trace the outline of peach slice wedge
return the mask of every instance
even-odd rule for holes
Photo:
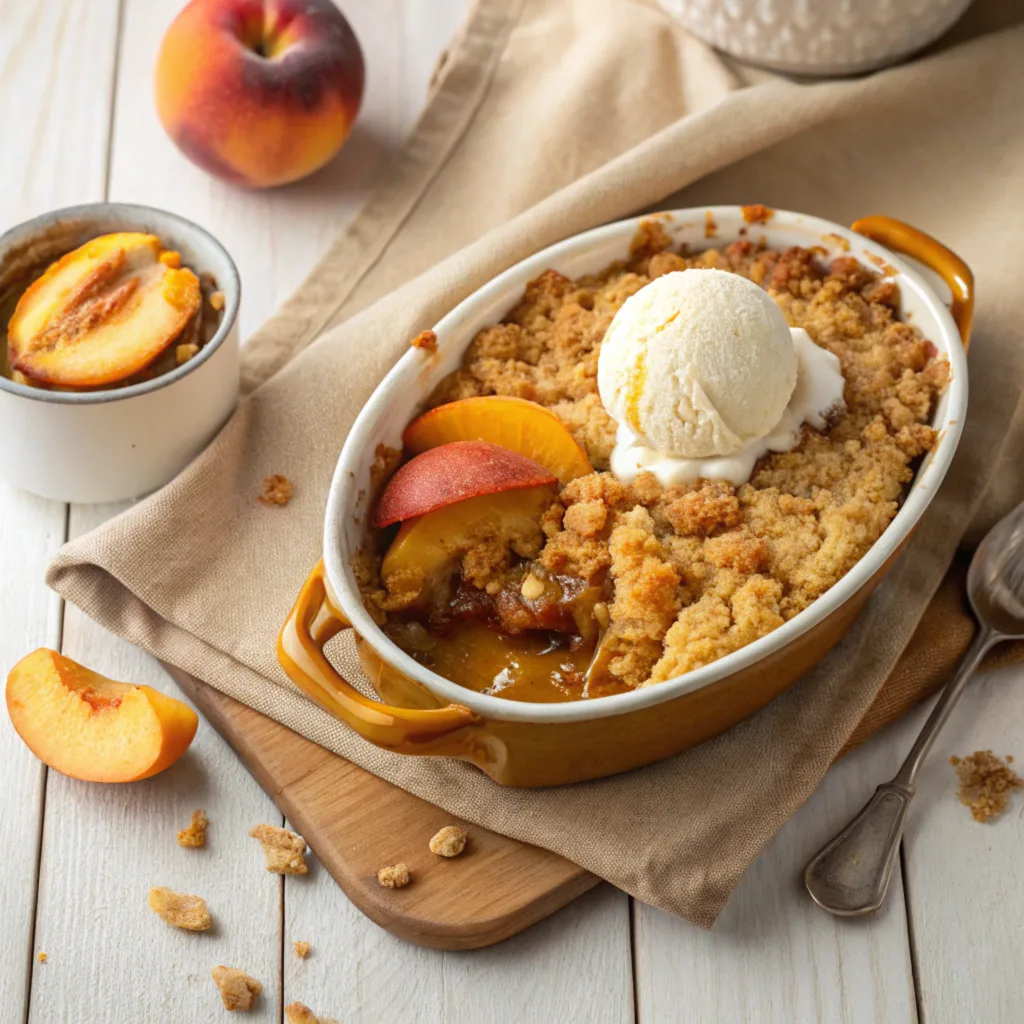
[[[583,449],[554,413],[537,403],[511,396],[487,396],[459,400],[439,406],[421,415],[406,428],[403,438],[404,446],[413,453],[420,453],[451,442],[477,440],[499,445],[536,461],[556,475],[562,485],[593,470]]]
[[[389,588],[422,592],[423,585],[446,577],[455,561],[475,543],[489,536],[513,536],[535,530],[542,514],[555,500],[556,492],[552,482],[548,485],[482,495],[442,507],[403,524],[384,557],[381,568],[381,578]]]
[[[417,517],[478,496],[554,484],[557,477],[536,462],[518,453],[491,443],[479,441],[458,441],[432,448],[415,457],[399,468],[386,485],[375,510],[373,525],[379,528]]]
[[[116,682],[94,672],[52,650],[41,648],[24,657],[9,673],[6,690],[7,707],[14,728],[32,752],[51,768],[82,781],[123,782],[142,780],[169,767],[186,751],[196,732],[199,718],[190,707],[147,686]]]
[[[180,255],[163,251],[157,236],[130,232],[101,236],[72,251],[50,266],[22,295],[8,324],[8,364],[36,382],[68,388],[91,388],[121,381],[142,370],[169,346],[199,309],[201,295],[198,277],[190,270],[180,267]]]

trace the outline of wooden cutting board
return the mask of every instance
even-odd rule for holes
[[[429,852],[428,841],[440,827],[458,821],[446,812],[371,774],[174,667],[163,666],[233,749],[349,898],[366,916],[398,937],[420,945],[446,949],[469,949],[491,945],[516,933],[556,911],[598,883],[598,878],[556,854],[471,825],[468,849],[458,858],[444,859]],[[414,881],[401,890],[383,889],[375,878],[378,868],[401,860],[408,864]]]

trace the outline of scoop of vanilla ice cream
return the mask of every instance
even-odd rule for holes
[[[779,423],[796,385],[798,364],[790,329],[777,303],[755,283],[737,274],[711,269],[689,269],[661,275],[627,300],[615,316],[603,340],[599,356],[598,385],[601,399],[610,415],[659,452],[690,459],[729,455],[767,434]]]

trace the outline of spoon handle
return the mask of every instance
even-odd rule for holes
[[[828,912],[842,916],[855,916],[871,912],[881,907],[891,877],[919,767],[985,653],[1001,637],[983,625],[959,664],[955,675],[936,704],[896,777],[878,788],[870,800],[853,820],[808,863],[804,873],[805,886],[816,903]]]

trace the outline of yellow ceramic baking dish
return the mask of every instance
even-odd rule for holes
[[[901,509],[882,537],[847,575],[807,609],[770,634],[720,660],[656,686],[589,700],[549,704],[517,702],[468,690],[420,665],[384,636],[361,603],[349,561],[365,539],[374,452],[380,443],[399,448],[402,431],[440,379],[456,367],[477,330],[500,319],[519,297],[528,281],[550,267],[572,277],[596,271],[625,256],[642,218],[621,221],[572,237],[519,263],[467,298],[435,326],[439,353],[425,373],[421,353],[410,350],[389,373],[360,414],[339,457],[325,516],[324,556],[308,578],[279,636],[278,657],[287,674],[304,692],[370,742],[400,754],[450,757],[468,761],[505,786],[548,786],[604,776],[656,761],[704,741],[751,715],[791,685],[837,643],[902,548],[937,489],[954,455],[968,403],[966,358],[973,304],[973,278],[966,264],[950,250],[918,230],[888,217],[867,217],[848,228],[812,217],[776,210],[765,224],[748,224],[741,206],[669,211],[658,216],[677,243],[687,242],[692,250],[724,244],[745,235],[773,247],[820,246],[833,256],[842,253],[897,276],[901,293],[901,310],[949,359],[952,380],[933,418],[941,441],[923,463]],[[340,630],[353,627],[361,662],[381,701],[369,699],[343,679],[324,655],[324,644]],[[717,225],[712,243],[705,238],[705,224]],[[951,294],[945,302],[937,292],[943,281]],[[907,256],[926,269],[915,269],[900,256]]]

